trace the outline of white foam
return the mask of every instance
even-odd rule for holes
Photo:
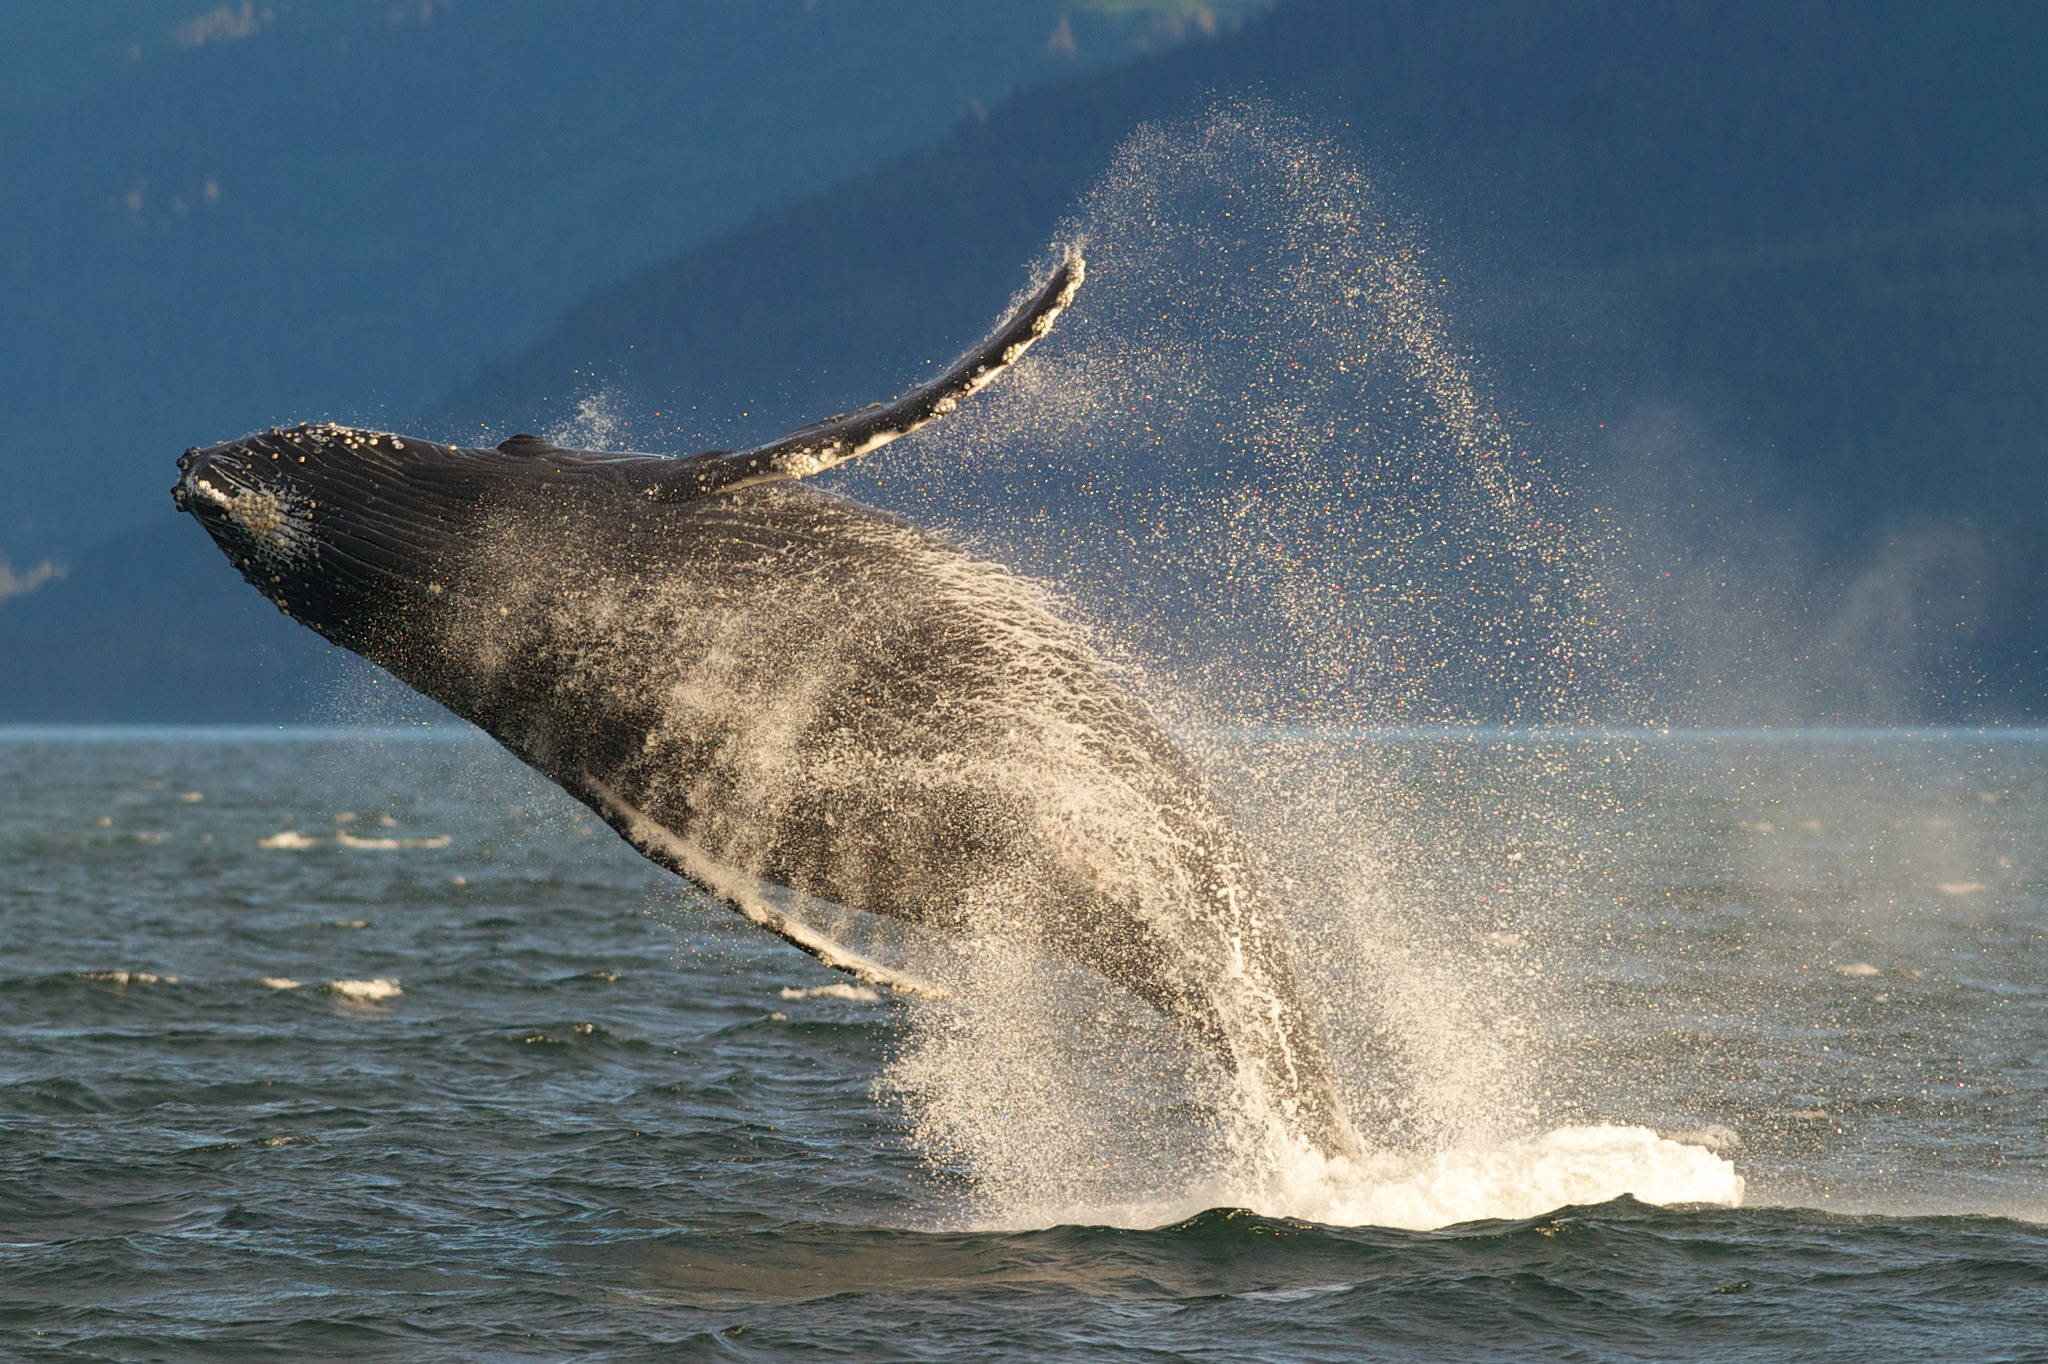
[[[322,841],[295,830],[285,830],[259,840],[258,847],[270,850],[302,850],[316,846]]]
[[[371,1003],[384,1001],[402,995],[399,980],[395,978],[372,978],[368,979],[339,979],[328,982],[323,988],[328,992],[353,1002]]]
[[[1863,978],[1875,977],[1882,974],[1881,969],[1868,962],[1858,961],[1835,965],[1833,969],[1838,973],[1848,977]]]
[[[1430,1230],[1467,1222],[1530,1219],[1566,1206],[1597,1204],[1627,1195],[1649,1204],[1740,1206],[1746,1183],[1730,1161],[1703,1146],[1673,1140],[1641,1126],[1601,1125],[1561,1127],[1534,1137],[1452,1149],[1425,1156],[1372,1155],[1361,1160],[1327,1160],[1300,1149],[1275,1162],[1255,1184],[1240,1185],[1226,1179],[1185,1190],[1172,1197],[1102,1207],[1004,1208],[994,1222],[1006,1230],[1062,1224],[1103,1224],[1138,1228],[1168,1225],[1211,1207],[1240,1205],[1260,1214],[1334,1225]]]
[[[147,971],[132,971],[115,969],[77,972],[77,978],[122,988],[132,984],[166,984],[177,983],[178,977],[159,974]]]
[[[257,983],[262,986],[275,990],[293,990],[301,988],[301,982],[291,978],[268,976],[258,978]]]
[[[807,988],[784,987],[779,992],[780,998],[787,1000],[822,998],[868,1003],[879,1001],[880,995],[874,988],[844,982],[836,982],[822,986]]]
[[[1539,1137],[1480,1149],[1452,1150],[1400,1171],[1368,1166],[1361,1187],[1330,1179],[1326,1208],[1315,1208],[1312,1184],[1296,1215],[1322,1221],[1424,1229],[1475,1220],[1529,1218],[1565,1205],[1599,1203],[1627,1194],[1650,1204],[1741,1204],[1745,1183],[1730,1161],[1701,1146],[1674,1141],[1644,1127],[1599,1125],[1556,1129]]]

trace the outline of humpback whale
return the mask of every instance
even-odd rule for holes
[[[641,853],[827,965],[908,992],[931,987],[842,946],[792,910],[789,892],[934,929],[1023,940],[1097,972],[1157,1010],[1234,1072],[1256,1110],[1326,1155],[1357,1150],[1325,1051],[1298,992],[1281,921],[1242,846],[1191,763],[1042,588],[925,530],[802,481],[941,418],[1016,362],[1072,301],[1085,275],[1079,252],[1069,254],[979,348],[895,402],[829,418],[756,448],[675,457],[566,449],[524,433],[486,450],[325,423],[274,429],[182,455],[174,493],[251,584],[289,615],[476,724],[589,807]]]

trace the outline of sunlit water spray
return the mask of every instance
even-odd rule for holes
[[[841,487],[946,526],[985,553],[1053,580],[1175,724],[1258,854],[1266,883],[1288,908],[1307,990],[1337,1056],[1348,1106],[1372,1150],[1362,1162],[1327,1162],[1244,1117],[1225,1080],[1143,1009],[1088,978],[1012,948],[987,948],[950,963],[951,999],[910,1011],[900,1052],[880,1082],[936,1165],[959,1177],[965,1217],[1007,1226],[1078,1220],[1152,1224],[1220,1203],[1328,1221],[1433,1226],[1632,1194],[1653,1202],[1739,1202],[1743,1181],[1721,1155],[1626,1122],[1590,1121],[1546,1067],[1553,1039],[1569,1030],[1548,988],[1558,904],[1598,906],[1603,868],[1621,853],[1599,841],[1612,792],[1539,743],[1434,749],[1435,770],[1388,771],[1323,728],[1498,721],[1556,725],[1627,709],[1611,661],[1642,646],[1604,604],[1608,543],[1593,510],[1574,506],[1545,474],[1457,345],[1429,259],[1356,167],[1299,123],[1254,104],[1137,132],[1071,224],[1089,252],[1092,282],[1061,332],[1003,387],[877,467],[849,470]],[[1230,722],[1306,722],[1296,741],[1242,742]]]

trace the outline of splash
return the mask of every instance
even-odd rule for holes
[[[1064,328],[999,391],[841,486],[951,530],[986,553],[1058,583],[1198,758],[1288,912],[1305,989],[1338,1062],[1346,1106],[1371,1146],[1360,1160],[1328,1162],[1254,1120],[1227,1081],[1141,1008],[1082,974],[1003,945],[951,963],[948,999],[915,1008],[879,1092],[900,1106],[931,1165],[958,1180],[963,1218],[1015,1226],[1057,1220],[1153,1222],[1218,1202],[1325,1220],[1432,1226],[1632,1193],[1649,1201],[1739,1202],[1743,1181],[1711,1150],[1579,1115],[1550,1055],[1560,1030],[1547,959],[1559,904],[1598,912],[1602,873],[1621,852],[1598,841],[1616,794],[1574,767],[1569,745],[1510,733],[1482,754],[1458,743],[1387,748],[1340,737],[1483,721],[1552,726],[1630,710],[1625,660],[1644,646],[1606,601],[1612,542],[1600,515],[1565,496],[1454,338],[1447,281],[1356,166],[1302,123],[1255,103],[1136,132],[1070,225],[1090,253],[1091,281]]]

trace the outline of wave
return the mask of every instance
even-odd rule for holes
[[[353,1003],[380,1003],[396,997],[403,993],[398,979],[385,977],[365,979],[338,979],[327,982],[322,988],[325,992]]]
[[[72,979],[108,985],[120,990],[132,985],[176,984],[180,980],[177,976],[161,974],[145,970],[105,969],[73,972]]]
[[[875,989],[842,981],[816,987],[805,988],[783,987],[779,992],[779,997],[784,1000],[799,1000],[819,998],[867,1003],[878,1002],[881,996]]]

